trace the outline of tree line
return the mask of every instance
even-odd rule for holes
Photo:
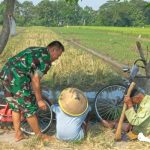
[[[115,0],[108,0],[107,3],[103,4],[97,11],[92,9],[93,8],[89,7],[81,8],[77,2],[68,3],[64,0],[48,1],[50,0],[41,0],[41,2],[36,5],[34,5],[32,1],[26,1],[22,3],[16,1],[15,5],[14,16],[16,20],[17,25],[20,26],[61,26],[72,25],[76,26],[77,25],[100,26],[140,26],[149,25],[150,23],[150,7],[147,7],[149,3],[142,0],[125,0],[121,1]],[[0,3],[0,23],[2,26],[3,20],[3,15],[5,10],[6,4],[5,6],[5,1],[4,1]]]

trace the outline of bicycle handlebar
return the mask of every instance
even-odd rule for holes
[[[137,59],[136,61],[135,59],[134,65],[136,65],[141,68],[145,68],[146,61],[143,59]],[[143,66],[137,65],[138,62],[141,62],[145,65]]]
[[[122,70],[125,72],[128,72],[130,77],[128,78],[132,81],[136,76],[137,78],[137,73],[139,72],[139,68],[141,68],[145,69],[146,61],[143,59],[139,59],[141,58],[135,60],[131,69],[129,67],[125,66],[124,67]],[[138,65],[138,62],[142,62],[144,66],[140,65]],[[139,76],[139,78],[145,77],[143,78],[150,78],[146,76]]]

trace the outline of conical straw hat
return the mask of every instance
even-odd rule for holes
[[[66,88],[68,89],[64,89],[61,93],[59,97],[59,102],[58,100],[59,105],[63,112],[64,112],[69,115],[74,116],[78,116],[82,115],[87,109],[88,107],[88,101],[86,97],[84,96],[83,92],[78,89],[74,88]]]

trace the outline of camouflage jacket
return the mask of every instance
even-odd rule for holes
[[[4,80],[10,76],[10,72],[13,72],[13,78],[17,79],[22,77],[25,76],[31,77],[36,71],[39,75],[41,77],[45,74],[46,74],[49,69],[51,65],[50,57],[50,53],[49,53],[47,48],[45,47],[30,47],[32,48],[28,48],[19,53],[15,56],[11,58],[9,58],[7,63],[5,64],[0,73],[0,77],[3,81]]]

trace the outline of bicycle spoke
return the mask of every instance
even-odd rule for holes
[[[51,114],[50,110],[49,112],[41,112],[43,111],[39,112],[41,111],[38,112],[41,116],[42,114],[47,115]]]
[[[113,120],[118,118],[116,117],[120,117],[119,116],[121,112],[122,111],[120,111],[123,106],[122,101],[124,93],[126,88],[124,86],[116,85],[111,85],[113,86],[109,86],[101,90],[96,97],[95,106],[97,115],[103,117],[101,118],[105,118],[109,120],[109,119]]]
[[[106,119],[106,120],[110,120],[111,113],[109,113]]]
[[[101,113],[110,111],[110,108],[112,107],[107,107],[107,109],[105,108],[101,109],[100,112]]]
[[[45,120],[51,120],[51,118],[49,117],[44,117],[43,119],[43,117],[40,119]],[[39,119],[41,118],[39,117],[38,117]]]
[[[99,110],[104,110],[105,111],[111,107],[107,105],[106,106],[97,108]]]
[[[107,107],[105,108],[110,107],[111,108],[115,106],[109,103],[106,103],[106,104],[102,102],[98,104],[97,108],[101,107],[99,108],[103,107]]]
[[[108,115],[112,117],[111,118],[107,117],[108,119],[109,121],[109,119],[114,120],[116,112],[116,109],[115,108],[111,108],[109,112],[110,112],[110,115]]]
[[[104,112],[106,113],[103,115],[104,118],[107,118],[107,115],[111,113],[110,112],[112,111],[108,110]],[[108,119],[106,119],[106,120],[107,120]]]
[[[43,120],[41,121],[40,122],[40,126],[43,127],[45,126],[45,124]]]
[[[40,114],[37,116],[42,117],[49,116],[50,119],[51,114]]]

